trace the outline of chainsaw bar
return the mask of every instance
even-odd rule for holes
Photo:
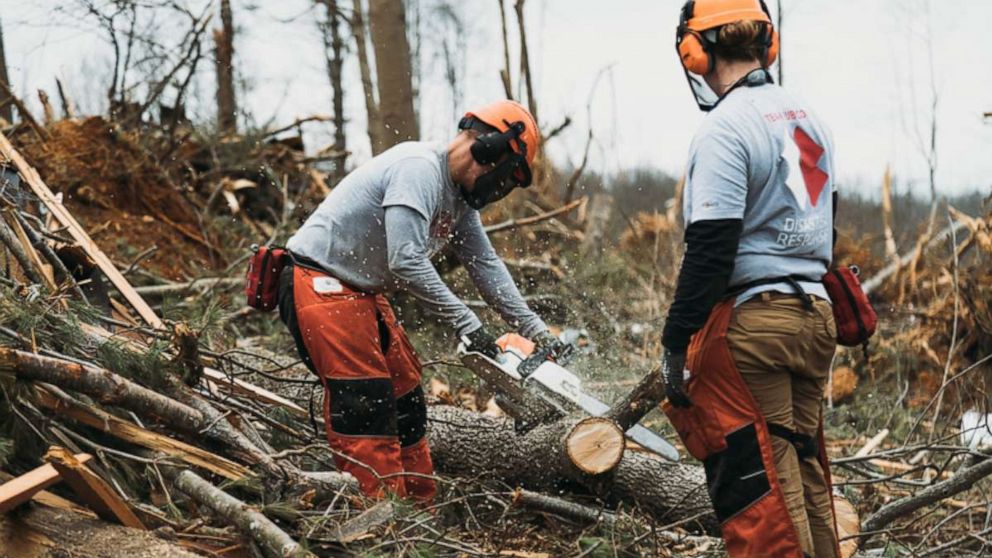
[[[505,409],[510,416],[531,426],[562,417],[573,411],[580,410],[592,416],[602,416],[611,409],[608,405],[583,391],[578,377],[563,367],[551,361],[546,361],[524,378],[518,371],[518,367],[523,360],[516,354],[508,351],[501,354],[499,362],[477,352],[466,351],[460,346],[461,360],[465,365],[493,388],[503,394],[511,404]],[[635,425],[626,431],[626,437],[647,450],[673,462],[678,462],[680,458],[677,450],[661,436],[641,425]]]

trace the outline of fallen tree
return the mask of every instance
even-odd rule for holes
[[[718,525],[705,487],[704,474],[701,467],[667,462],[649,454],[627,449],[613,470],[601,475],[579,476],[559,459],[548,458],[560,451],[561,438],[552,434],[560,431],[553,425],[545,425],[523,435],[516,433],[512,420],[487,416],[451,406],[432,406],[427,409],[430,425],[429,440],[435,467],[446,474],[488,477],[532,490],[545,491],[567,489],[590,492],[613,504],[624,503],[637,507],[660,522],[672,523],[685,521],[688,528],[707,533],[718,533]]]
[[[0,374],[11,374],[22,380],[42,382],[89,395],[102,403],[124,408],[194,437],[203,436],[226,447],[240,459],[258,467],[267,481],[283,482],[294,489],[314,488],[321,494],[333,494],[342,488],[353,487],[354,481],[348,474],[318,480],[307,476],[291,465],[278,463],[267,453],[261,450],[228,422],[225,417],[199,396],[182,388],[178,396],[182,402],[142,386],[103,368],[6,348],[0,348]]]

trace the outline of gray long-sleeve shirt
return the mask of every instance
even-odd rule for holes
[[[485,233],[478,213],[466,204],[449,177],[446,146],[437,143],[407,142],[393,147],[350,173],[328,196],[286,245],[293,253],[310,259],[344,282],[367,292],[378,292],[397,287],[406,289],[423,302],[429,311],[445,320],[461,335],[480,327],[482,321],[449,290],[429,259],[450,242],[484,299],[497,310],[507,323],[529,338],[547,328],[525,303],[505,266],[496,254]]]

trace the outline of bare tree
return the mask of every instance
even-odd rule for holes
[[[782,35],[783,27],[784,15],[783,11],[782,0],[777,0],[777,17],[776,28],[779,38],[779,44],[780,46],[777,57],[777,77],[779,86],[784,84],[784,75],[782,53],[783,48],[781,48],[783,33]]]
[[[928,0],[919,0],[909,3],[898,2],[901,15],[905,18],[906,36],[908,42],[907,83],[899,89],[909,92],[909,107],[903,111],[903,125],[914,142],[918,151],[925,161],[928,169],[928,181],[932,205],[937,203],[936,173],[938,165],[937,150],[937,118],[940,100],[934,63],[933,24],[932,2]],[[919,62],[919,57],[912,55],[917,44],[925,49],[926,72],[925,99],[927,111],[922,111],[917,98],[919,90],[914,70]],[[905,120],[907,114],[910,121]]]
[[[459,12],[458,4],[445,0],[441,0],[432,5],[427,15],[424,33],[433,39],[427,46],[429,61],[440,66],[445,82],[451,91],[451,122],[457,122],[464,104],[464,87],[466,40],[466,21]],[[437,75],[435,69],[432,65],[425,70],[428,75]]]
[[[414,108],[411,78],[412,72],[410,48],[406,32],[405,11],[402,0],[370,0],[369,5],[370,28],[375,55],[380,114],[383,134],[378,146],[373,146],[373,153],[378,153],[403,141],[419,139],[418,125]]]
[[[520,50],[521,80],[525,80],[528,100],[528,107],[535,120],[539,121],[538,117],[537,102],[533,88],[533,83],[529,58],[528,47],[524,16],[524,8],[525,0],[516,0],[514,7],[517,19],[520,38]]]
[[[510,61],[508,34],[504,0],[498,0],[500,12],[501,25],[503,44],[504,67],[500,72],[501,79],[507,99],[513,99],[512,86],[510,71],[511,66]]]
[[[234,83],[233,56],[233,38],[234,32],[233,17],[230,0],[221,0],[220,9],[222,27],[214,30],[213,34],[215,45],[217,88],[217,115],[219,131],[223,134],[232,134],[237,132],[237,108]]]
[[[407,11],[406,20],[412,23],[407,25],[408,31],[407,35],[411,45],[411,76],[414,111],[417,122],[420,123],[421,105],[421,99],[420,92],[423,73],[422,64],[423,30],[422,21],[422,0],[403,0]],[[441,5],[447,5],[443,1]]]
[[[342,82],[342,70],[344,59],[345,46],[340,33],[340,27],[342,16],[338,9],[337,0],[322,0],[326,10],[326,20],[319,25],[324,46],[325,60],[326,67],[333,94],[333,121],[335,128],[334,150],[343,154],[346,150],[345,119],[344,114],[344,90]],[[334,181],[338,182],[344,175],[344,169],[345,155],[335,160]]]
[[[7,69],[3,37],[2,25],[0,25],[0,84],[9,88],[10,84]],[[4,99],[0,99],[0,117],[8,122],[12,122],[13,118],[13,108],[10,100]]]
[[[353,13],[351,23],[351,28],[355,41],[366,108],[367,118],[367,129],[373,154],[380,153],[382,127],[379,109],[379,104],[372,78],[371,63],[368,50],[364,11],[362,0],[353,0]]]

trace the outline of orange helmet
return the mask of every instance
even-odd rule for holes
[[[768,8],[764,0],[688,0],[683,7],[677,34],[676,47],[685,70],[698,75],[704,75],[713,69],[713,57],[708,51],[707,41],[703,38],[702,33],[737,21],[759,21],[767,24],[766,49],[765,59],[760,61],[765,68],[772,64],[777,57],[779,46],[778,34],[774,29]]]
[[[528,167],[531,167],[540,147],[541,135],[537,124],[532,114],[521,104],[512,100],[500,100],[473,111],[466,112],[459,129],[466,129],[467,119],[474,119],[487,125],[502,133],[509,132],[513,124],[522,123],[524,128],[517,137],[517,141],[510,141],[513,151],[525,157]]]

